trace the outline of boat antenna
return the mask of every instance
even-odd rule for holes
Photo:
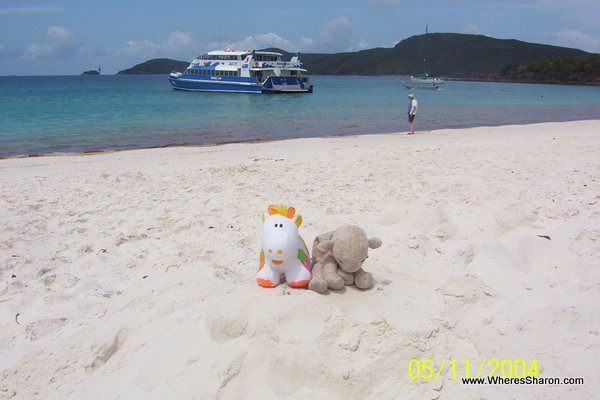
[[[220,48],[224,47],[222,45],[222,35],[223,25],[221,21],[220,25],[219,38],[219,46]]]
[[[234,40],[234,41],[230,43],[226,46],[226,50],[228,51],[232,50],[234,46],[237,42],[237,40]]]

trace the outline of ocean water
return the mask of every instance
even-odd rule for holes
[[[0,157],[59,152],[75,152],[174,145],[189,145],[302,137],[406,131],[406,113],[408,92],[400,83],[401,77],[341,77],[319,76],[311,77],[316,91],[312,94],[281,94],[267,95],[185,92],[171,90],[166,75],[145,76],[0,77]],[[600,87],[448,81],[440,91],[414,91],[420,105],[416,121],[417,131],[436,129],[590,119],[600,119]]]

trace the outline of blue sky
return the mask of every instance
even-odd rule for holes
[[[432,32],[453,32],[478,33],[490,36],[575,47],[600,53],[600,0],[524,0],[520,1],[484,0],[477,1],[465,0],[436,1],[416,0],[365,0],[347,1],[337,0],[271,1],[200,1],[112,0],[90,1],[85,0],[29,1],[0,0],[0,75],[76,74],[101,65],[104,73],[113,73],[150,58],[165,57],[188,60],[201,51],[216,48],[219,44],[237,41],[237,48],[277,46],[291,51],[320,52],[348,51],[381,46],[388,47],[409,36],[423,33],[427,24]]]

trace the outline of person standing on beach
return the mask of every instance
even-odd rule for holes
[[[414,120],[417,112],[418,104],[417,100],[415,99],[413,94],[409,94],[408,97],[408,112],[409,130],[408,135],[412,135],[415,133],[414,130]]]

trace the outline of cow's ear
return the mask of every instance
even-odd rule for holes
[[[277,210],[276,206],[271,204],[271,205],[268,206],[267,210],[269,215],[272,215],[277,214]]]
[[[295,219],[295,223],[298,228],[300,227],[303,221],[303,219],[301,215],[297,215]]]
[[[295,208],[293,207],[289,207],[287,210],[286,214],[287,218],[292,219],[294,217],[295,213]]]

